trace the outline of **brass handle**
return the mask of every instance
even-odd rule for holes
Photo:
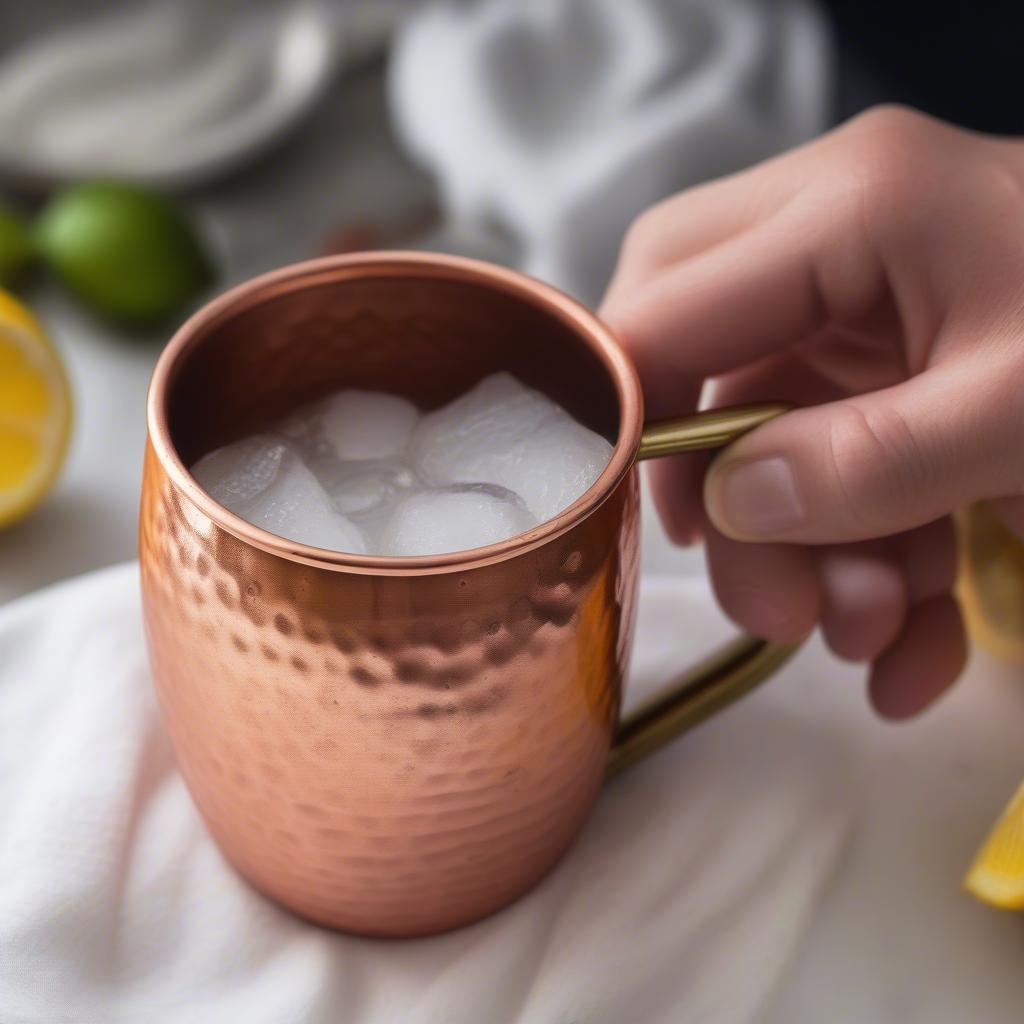
[[[707,411],[688,416],[652,422],[646,425],[642,433],[637,459],[643,460],[698,450],[705,450],[721,448],[771,419],[790,410],[792,406],[781,403],[763,403]]]
[[[751,636],[743,635],[722,647],[674,680],[667,689],[620,721],[609,759],[606,776],[612,777],[752,690],[788,661],[801,644],[779,645]],[[789,410],[790,406],[779,403],[766,403],[705,412],[686,417],[650,423],[643,431],[637,458],[646,459],[691,451],[721,448],[763,423]]]

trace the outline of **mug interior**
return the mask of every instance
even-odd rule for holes
[[[321,259],[285,268],[239,286],[198,312],[183,326],[160,358],[150,393],[150,431],[156,452],[195,487],[186,469],[208,451],[259,430],[303,404],[343,388],[378,390],[406,396],[425,411],[459,396],[488,374],[505,370],[552,398],[616,447],[610,465],[579,503],[611,488],[631,464],[639,442],[641,411],[639,386],[631,364],[601,322],[572,299],[550,287],[512,271],[471,260],[425,253],[379,253]]]
[[[210,450],[259,429],[298,406],[342,388],[377,390],[403,395],[426,411],[459,396],[488,374],[505,370],[564,405],[575,417],[615,445],[620,433],[620,404],[613,377],[598,353],[578,329],[548,308],[472,275],[440,275],[435,264],[404,266],[401,273],[384,264],[370,262],[356,273],[314,275],[309,279],[297,278],[272,287],[200,329],[180,359],[167,394],[167,420],[173,444],[187,466]]]

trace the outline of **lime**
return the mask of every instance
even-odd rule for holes
[[[28,228],[24,222],[10,210],[0,207],[0,285],[6,285],[16,280],[29,264],[34,256],[34,248],[32,238]]]
[[[213,280],[212,266],[195,231],[181,211],[164,196],[129,183],[98,181],[75,185],[54,197],[43,211],[35,227],[38,248],[53,270],[86,306],[114,321],[130,325],[154,324],[171,317]]]

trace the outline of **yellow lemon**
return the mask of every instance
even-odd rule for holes
[[[1002,909],[1024,909],[1024,784],[1022,784],[992,831],[964,880],[965,888],[979,899]]]
[[[986,504],[981,503],[962,511],[958,516],[961,557],[958,592],[971,637],[977,644],[996,656],[1018,664],[1024,663],[1024,542],[1011,531]]]
[[[66,452],[71,416],[71,401],[66,376],[57,352],[34,316],[7,292],[0,290],[0,527],[7,525],[31,510],[48,491],[58,473]]]

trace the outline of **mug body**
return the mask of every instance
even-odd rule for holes
[[[638,555],[638,487],[634,459],[641,421],[639,391],[629,364],[590,314],[553,290],[508,271],[444,256],[386,254],[316,261],[285,269],[231,291],[189,321],[161,357],[151,390],[140,530],[143,607],[154,681],[181,772],[210,831],[229,861],[260,890],[312,920],[340,929],[382,936],[419,936],[471,922],[516,899],[550,869],[576,836],[600,787],[617,718],[633,622]],[[616,444],[610,465],[588,493],[558,517],[523,536],[473,551],[417,558],[382,558],[323,551],[267,534],[220,508],[191,478],[186,467],[207,451],[253,430],[299,403],[345,386],[400,392],[426,408],[446,402],[486,374],[503,368],[548,393]]]

